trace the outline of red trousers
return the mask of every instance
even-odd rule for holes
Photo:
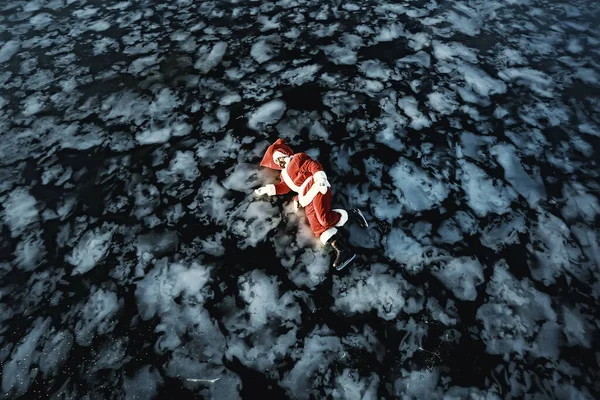
[[[305,207],[305,212],[310,225],[315,235],[320,238],[324,232],[334,227],[341,222],[343,215],[339,212],[332,210],[331,206],[332,200],[332,193],[329,188],[325,194],[318,193],[311,203]]]

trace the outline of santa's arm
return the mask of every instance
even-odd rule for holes
[[[331,186],[328,181],[327,176],[322,167],[320,163],[308,157],[305,163],[305,167],[312,175],[315,183],[320,185],[322,188],[321,193],[325,194],[326,189]]]
[[[289,193],[291,189],[288,186],[282,179],[281,181],[275,184],[269,184],[259,188],[254,191],[258,195],[268,194],[266,195],[271,196]]]
[[[273,185],[275,189],[275,194],[280,195],[289,193],[291,190],[288,185],[287,185],[283,179],[281,179],[279,183],[273,184]]]

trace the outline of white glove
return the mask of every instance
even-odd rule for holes
[[[327,179],[327,177],[324,171],[319,171],[314,174],[313,173],[313,177],[315,184],[319,186],[319,191],[323,194],[327,193],[327,188],[331,186]]]
[[[300,205],[299,201],[297,197],[295,197],[293,201],[293,208],[294,212],[296,212],[300,209]]]
[[[266,194],[270,196],[274,196],[276,194],[274,185],[270,184],[272,185],[267,185],[259,188],[254,191],[255,194],[259,196]]]

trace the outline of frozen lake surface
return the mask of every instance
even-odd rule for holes
[[[349,1],[136,1],[34,0],[3,2],[0,6],[0,355],[2,398],[202,398],[223,400],[240,398],[347,399],[600,399],[600,167],[600,8],[595,0]],[[252,190],[273,180],[277,174],[257,167],[265,148],[278,137],[319,160],[329,175],[337,206],[362,208],[373,228],[350,227],[350,240],[361,251],[357,262],[340,273],[330,271],[331,255],[314,239],[303,214],[293,214],[291,196],[256,198]]]

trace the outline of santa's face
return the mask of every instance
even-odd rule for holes
[[[286,162],[285,157],[280,157],[275,160],[275,161],[282,169],[285,168]]]

